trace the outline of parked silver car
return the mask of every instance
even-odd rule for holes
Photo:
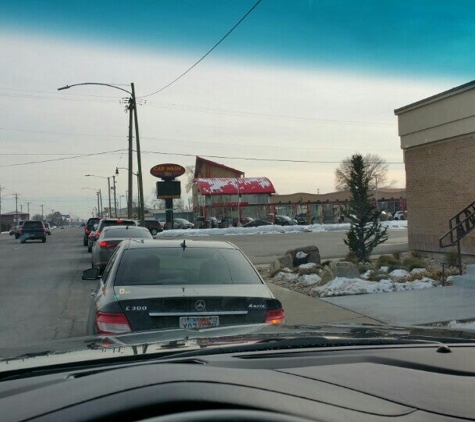
[[[125,239],[153,239],[153,237],[147,228],[135,226],[110,226],[104,228],[97,240],[92,248],[91,263],[92,268],[97,268],[101,271],[105,268],[117,245]]]

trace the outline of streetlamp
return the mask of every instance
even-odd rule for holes
[[[240,199],[239,182],[239,178],[236,178],[235,181],[236,181],[237,195],[237,212],[238,216],[237,227],[241,227],[242,223],[241,225],[240,207]]]
[[[85,177],[94,177],[98,178],[107,179],[108,183],[108,194],[109,212],[109,217],[110,217],[112,212],[111,201],[111,193],[110,195],[111,190],[110,181],[110,177],[101,176],[89,174],[86,174]]]
[[[132,203],[132,169],[133,163],[132,156],[133,152],[132,139],[132,131],[133,119],[135,124],[136,143],[138,172],[138,186],[140,201],[139,213],[142,226],[145,226],[144,213],[144,203],[143,186],[141,162],[141,153],[139,136],[139,132],[137,110],[137,102],[136,100],[134,83],[131,83],[131,89],[130,91],[111,84],[91,82],[87,82],[85,83],[79,83],[58,88],[58,90],[65,90],[75,86],[86,85],[94,85],[105,86],[125,92],[130,95],[128,106],[129,114],[129,161],[128,159],[129,167],[128,187],[129,195],[129,203]],[[133,118],[132,119],[132,113],[133,111]]]
[[[97,189],[88,187],[83,187],[80,189],[87,189],[96,191],[98,204],[99,213],[100,214],[98,215],[103,217],[103,209],[102,194],[101,189]]]

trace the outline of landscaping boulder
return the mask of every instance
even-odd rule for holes
[[[335,278],[337,277],[352,278],[360,278],[360,274],[356,265],[350,262],[344,261],[338,262],[332,262],[330,265]]]
[[[336,277],[335,276],[332,271],[332,269],[328,266],[324,266],[321,270],[319,274],[322,280],[321,281],[318,285],[323,285],[328,283],[334,279]]]
[[[271,274],[274,274],[280,270],[284,268],[293,268],[293,259],[291,255],[287,254],[280,258],[277,259],[271,264],[270,269]]]
[[[319,250],[317,246],[313,245],[309,246],[301,247],[295,249],[289,250],[284,255],[291,255],[294,268],[299,266],[299,265],[313,262],[318,265],[321,263]]]

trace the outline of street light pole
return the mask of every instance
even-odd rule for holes
[[[114,198],[114,206],[115,216],[117,219],[117,205],[116,190],[116,186],[115,175],[112,176],[113,180],[113,184]]]
[[[139,212],[141,223],[144,224],[144,204],[143,185],[141,163],[141,157],[137,111],[137,106],[134,83],[131,83],[131,91],[119,87],[111,84],[91,82],[73,84],[58,88],[58,91],[68,89],[72,87],[84,85],[94,85],[105,86],[123,91],[131,96],[128,108],[130,113],[132,112],[131,108],[133,108],[135,123],[135,127],[137,147],[138,179],[138,188],[140,201]],[[132,117],[129,116],[129,177],[129,202],[129,207],[131,207],[132,201],[132,179],[131,175],[132,171],[132,155],[133,151],[132,144]],[[109,204],[109,208],[111,208],[111,204]]]
[[[129,100],[129,104],[128,108],[129,112],[129,142],[128,149],[129,147],[128,156],[128,185],[127,214],[128,218],[132,218],[133,189],[133,176],[132,178],[133,170],[133,116],[132,112],[134,107],[134,101],[131,96]]]

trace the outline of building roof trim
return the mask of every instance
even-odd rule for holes
[[[270,194],[275,193],[275,189],[270,180],[265,177],[254,177],[250,178],[198,178],[193,181],[197,184],[200,195],[228,195],[247,194]]]
[[[198,175],[197,172],[199,168],[199,163],[201,162],[205,163],[227,170],[231,171],[237,174],[243,175],[245,174],[243,171],[232,168],[223,164],[217,163],[213,161],[197,156],[196,155],[195,168],[195,175],[194,173],[195,179]]]
[[[399,115],[404,113],[418,108],[435,102],[461,93],[470,90],[475,89],[475,80],[474,80],[467,83],[450,89],[410,104],[394,110],[394,114]]]

